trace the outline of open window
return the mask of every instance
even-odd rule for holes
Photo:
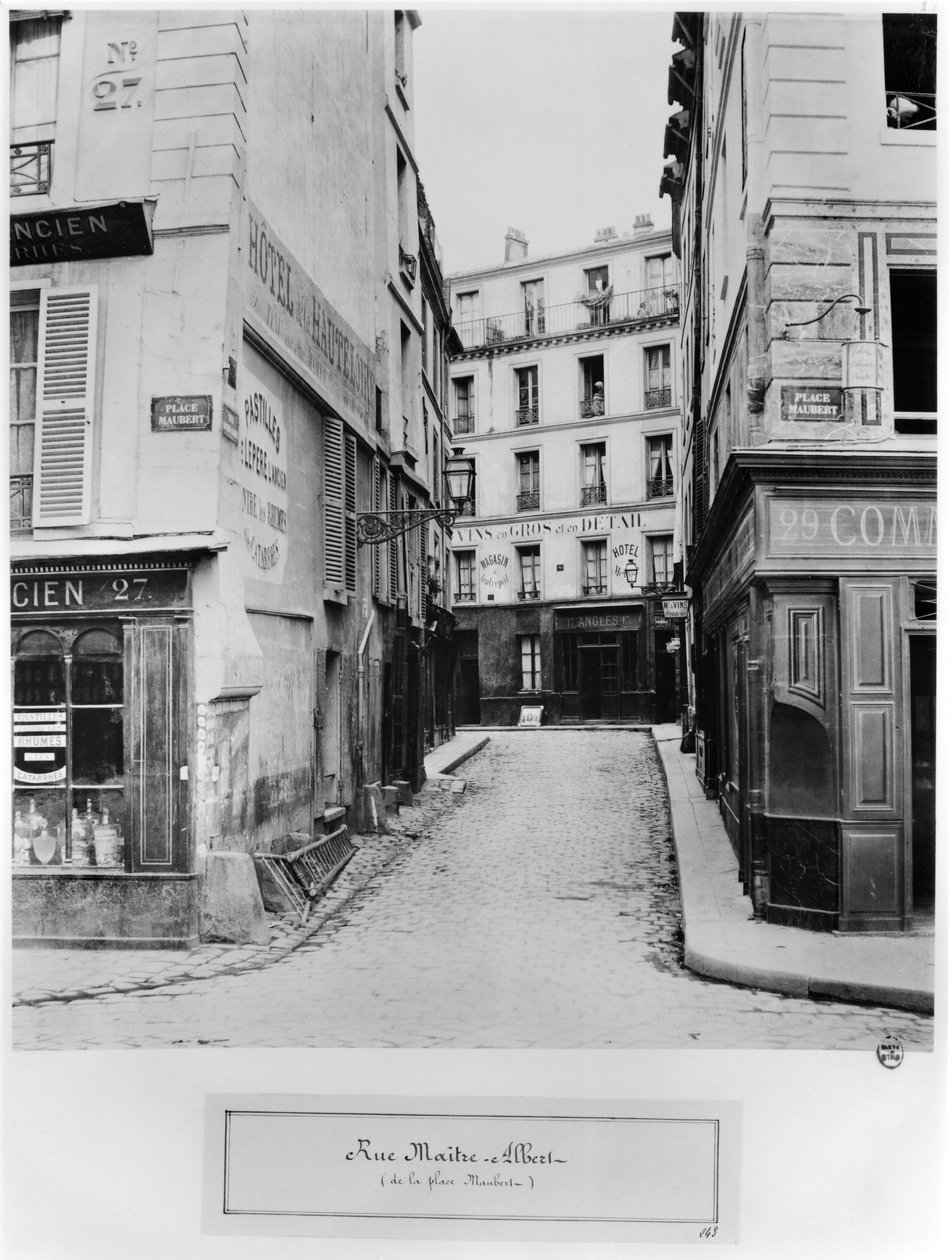
[[[886,126],[901,130],[936,130],[936,13],[884,13],[882,17],[883,31]]]
[[[898,434],[936,434],[937,308],[936,274],[932,271],[894,271],[890,272],[894,406],[894,427]]]

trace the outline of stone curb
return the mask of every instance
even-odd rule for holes
[[[436,772],[427,776],[426,781],[450,778],[454,770],[484,748],[490,741],[490,736],[485,736],[463,751],[457,756],[451,759]],[[437,750],[435,756],[437,757]]]
[[[906,988],[863,980],[847,980],[832,976],[813,976],[802,970],[787,970],[761,962],[726,956],[727,946],[715,947],[716,925],[704,917],[690,926],[687,904],[689,899],[683,884],[683,870],[695,872],[696,862],[683,857],[684,846],[692,837],[696,855],[701,851],[694,806],[706,803],[683,791],[672,780],[670,771],[682,769],[677,763],[678,749],[665,753],[662,746],[674,741],[660,738],[652,731],[653,739],[666,781],[677,866],[679,870],[685,967],[700,975],[744,987],[782,993],[790,996],[885,1006],[928,1015],[934,1012],[934,993],[923,989]],[[728,844],[717,811],[711,825],[722,828],[722,842]]]
[[[267,945],[233,947],[242,951],[254,950],[252,956],[235,959],[229,947],[210,945],[198,948],[219,950],[210,957],[204,954],[182,963],[179,969],[168,975],[160,974],[140,979],[125,976],[114,982],[52,992],[45,990],[25,990],[12,998],[12,1007],[36,1007],[79,1000],[95,1000],[102,997],[157,990],[180,984],[262,969],[282,960],[316,934],[330,918],[346,905],[405,851],[405,846],[393,842],[398,840],[415,841],[423,835],[428,819],[424,817],[418,821],[418,830],[353,836],[358,852],[366,853],[375,845],[378,851],[368,869],[340,896],[341,880],[346,874],[346,867],[325,890],[321,900],[315,904],[305,927],[292,929]]]

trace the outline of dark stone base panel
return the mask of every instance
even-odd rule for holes
[[[765,918],[768,923],[807,929],[811,931],[832,932],[837,929],[837,913],[812,910],[796,906],[778,905],[770,903],[765,908]]]
[[[840,844],[838,824],[834,820],[819,819],[766,817],[765,836],[769,859],[770,888],[769,905],[769,922],[771,907],[789,910],[794,908],[835,917],[840,911]]]
[[[12,891],[12,930],[14,943],[65,947],[86,944],[91,946],[121,948],[185,948],[197,943],[197,876],[125,875],[84,877],[29,874],[14,876]]]

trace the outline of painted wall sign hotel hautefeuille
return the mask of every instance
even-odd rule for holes
[[[10,265],[14,266],[46,261],[64,261],[153,254],[152,222],[155,200],[139,199],[108,204],[10,215]]]
[[[295,257],[289,252],[251,201],[246,202],[242,243],[247,264],[243,272],[245,280],[245,297],[250,311],[319,385],[321,394],[344,416],[368,424],[373,422],[375,403],[375,380],[370,352],[343,318],[332,307]]]

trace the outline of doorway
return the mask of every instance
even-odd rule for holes
[[[655,666],[655,722],[660,723],[672,723],[678,720],[676,688],[676,670],[677,654],[667,651],[668,635],[657,633],[654,638]]]
[[[481,720],[478,645],[478,634],[476,630],[455,632],[458,666],[456,699],[457,713],[456,721],[460,725],[479,725]]]
[[[581,644],[578,650],[579,668],[578,684],[581,721],[619,721],[619,645],[589,645]]]
[[[914,634],[909,636],[910,685],[910,721],[912,888],[912,907],[914,915],[930,915],[934,913],[936,852],[935,829],[935,719],[936,637],[930,634]]]
[[[324,690],[325,700],[324,717],[321,735],[321,761],[323,776],[323,799],[325,807],[335,805],[339,800],[340,774],[340,656],[338,652],[327,650],[326,655]]]

